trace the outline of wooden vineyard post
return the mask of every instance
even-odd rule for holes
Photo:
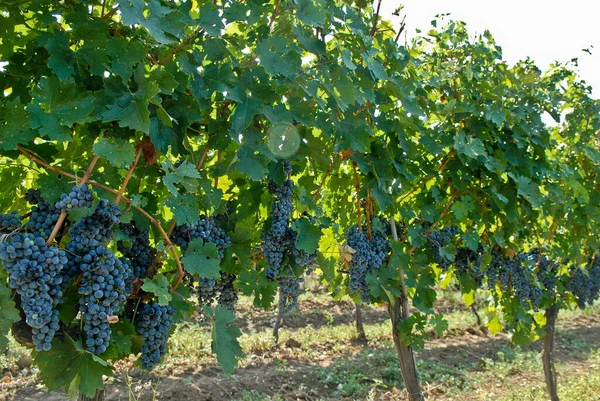
[[[546,315],[545,337],[543,347],[543,352],[542,356],[545,378],[547,388],[551,401],[559,401],[557,390],[557,380],[554,362],[555,327],[558,314],[558,308],[554,306],[546,310],[545,317]]]
[[[407,291],[405,286],[403,269],[399,266],[398,267],[401,283],[401,295],[398,297],[394,297],[389,306],[389,313],[391,318],[393,339],[397,352],[404,382],[408,393],[408,397],[410,401],[424,401],[425,399],[420,387],[416,363],[412,347],[403,343],[399,336],[398,325],[402,320],[408,319],[410,315],[408,301]],[[394,241],[398,241],[397,229],[394,219],[390,217],[390,222],[392,234]]]

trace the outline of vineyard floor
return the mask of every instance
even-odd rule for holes
[[[275,318],[274,311],[260,311],[253,308],[249,299],[242,298],[238,313],[238,324],[245,334],[240,340],[246,356],[233,376],[225,378],[210,351],[210,333],[207,325],[200,320],[180,326],[170,340],[170,352],[159,368],[149,374],[134,367],[134,360],[119,365],[116,377],[108,381],[106,399],[115,401],[176,400],[218,401],[351,400],[376,400],[389,401],[406,399],[391,337],[386,311],[381,307],[364,307],[365,329],[369,342],[366,346],[354,340],[353,305],[350,301],[333,302],[325,292],[312,289],[301,297],[300,308],[285,319],[278,346],[272,343],[272,328]],[[474,314],[463,305],[457,294],[449,294],[439,301],[439,311],[445,314],[451,328],[441,337],[433,338],[427,342],[424,350],[417,353],[418,362],[427,399],[444,401],[468,399],[473,401],[546,400],[540,356],[541,344],[535,343],[525,347],[513,347],[505,334],[487,335],[477,326]],[[600,304],[585,311],[568,311],[559,316],[557,347],[559,393],[564,401],[600,401]],[[67,401],[69,397],[59,392],[48,393],[37,381],[35,369],[28,368],[27,351],[15,345],[8,355],[1,358],[0,400],[28,400]]]

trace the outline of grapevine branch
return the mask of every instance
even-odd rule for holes
[[[357,218],[358,230],[360,231],[362,230],[361,221],[361,215],[360,194],[360,185],[356,168],[357,163],[353,161],[352,164],[355,183],[357,202]]]
[[[281,0],[278,0],[268,25],[269,32],[270,31],[274,22],[275,18],[278,13],[278,11],[280,6]]]
[[[134,170],[137,165],[138,162],[142,152],[142,147],[140,144],[137,148],[136,154],[134,159],[131,165],[128,170],[127,174],[123,182],[115,200],[115,204],[117,205],[119,204],[122,197]]]
[[[380,11],[382,0],[379,0],[375,15],[374,16],[373,24],[372,27],[370,35],[371,37],[375,36],[375,34],[377,31],[377,25],[380,13]]]
[[[58,234],[63,223],[67,216],[68,212],[62,212],[59,217],[46,243],[47,247],[51,245]],[[85,184],[91,175],[96,164],[99,158],[98,156],[94,156],[91,161],[89,166],[82,179],[80,185]]]
[[[158,65],[162,65],[171,59],[182,49],[186,46],[190,44],[198,35],[204,33],[204,29],[198,28],[190,35],[185,39],[177,46],[172,49],[171,52],[157,62]]]
[[[315,201],[319,195],[324,185],[334,166],[335,160],[336,162],[337,155],[335,152],[332,157],[332,160],[327,170],[324,175],[322,180],[319,186],[314,194],[312,198],[313,201]]]
[[[431,180],[435,177],[433,175],[421,182],[421,183],[399,199],[398,204],[400,204],[408,197],[413,194],[420,189]],[[446,159],[442,164],[438,170],[438,173],[441,173],[447,166],[449,162],[456,153],[456,151],[452,150],[448,155]]]
[[[176,262],[179,274],[177,280],[170,289],[174,290],[177,288],[183,279],[184,273],[178,254],[168,236],[162,227],[159,221],[139,206],[133,204],[131,200],[124,196],[122,196],[122,201],[128,204],[137,210],[149,220],[159,231],[164,238],[165,246],[170,249]],[[50,170],[67,177],[77,179],[76,175],[65,171],[49,164],[46,162],[33,155],[27,150],[20,146],[17,148],[30,160]],[[91,185],[105,190],[118,196],[119,192],[105,185],[92,180],[86,181]]]

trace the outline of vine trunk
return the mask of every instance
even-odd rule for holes
[[[557,392],[557,380],[554,362],[555,327],[558,314],[558,308],[554,306],[546,310],[545,317],[546,315],[546,324],[545,329],[546,333],[544,341],[542,357],[546,384],[551,401],[560,401]]]

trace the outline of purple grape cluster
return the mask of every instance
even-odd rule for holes
[[[279,287],[279,309],[283,314],[287,314],[297,307],[299,295],[301,290],[300,286],[303,281],[303,277],[296,277],[290,270],[290,274],[283,276],[279,276],[277,279]]]
[[[163,306],[156,303],[149,303],[143,305],[139,311],[139,316],[137,320],[137,330],[143,339],[142,352],[140,363],[144,369],[150,370],[156,366],[161,360],[165,354],[169,334],[173,321],[173,317],[175,310],[171,305]]]
[[[105,200],[100,200],[93,214],[78,221],[70,230],[70,242],[66,246],[68,258],[68,268],[64,276],[65,281],[78,274],[82,274],[79,290],[81,297],[79,301],[79,309],[83,317],[83,329],[86,335],[86,348],[97,355],[105,351],[109,343],[111,331],[109,321],[110,317],[114,316],[122,306],[130,289],[128,284],[131,280],[131,268],[116,257],[113,252],[103,246],[114,235],[113,226],[119,223],[122,214],[118,206]]]
[[[528,308],[532,304],[535,309],[539,304],[543,295],[541,289],[537,284],[535,279],[534,272],[529,264],[524,262],[519,254],[511,258],[504,258],[498,250],[492,251],[492,260],[485,270],[489,288],[494,292],[497,285],[503,293],[512,295],[524,308]]]
[[[59,200],[54,204],[55,208],[62,212],[67,212],[72,209],[81,208],[87,208],[92,207],[93,203],[93,195],[87,184],[83,184],[74,186],[71,191],[67,194],[62,194]]]
[[[217,247],[220,258],[224,258],[224,250],[231,245],[231,241],[225,230],[217,226],[213,218],[203,215],[201,215],[197,223],[193,225],[186,224],[177,226],[173,233],[173,243],[181,247],[183,253],[185,254],[190,242],[201,237],[204,241],[204,243],[212,243]]]
[[[128,263],[132,269],[132,279],[145,277],[147,271],[153,263],[158,251],[150,243],[148,230],[140,230],[133,224],[121,224],[120,227],[123,232],[131,239],[131,245],[123,241],[118,241],[117,244],[118,249],[128,261]]]
[[[293,190],[293,182],[287,178],[281,186],[272,181],[268,185],[269,192],[273,195],[271,205],[270,219],[271,225],[266,233],[265,231],[262,236],[263,242],[262,248],[266,263],[266,272],[267,278],[274,280],[278,274],[284,260],[286,250],[290,249],[293,243],[291,242],[290,225],[291,214],[293,206],[292,198]]]
[[[449,227],[445,227],[439,230],[432,231],[427,237],[429,246],[433,251],[434,255],[434,259],[440,268],[445,271],[449,268],[452,263],[452,261],[445,257],[441,254],[440,249],[450,243],[453,239],[461,231],[455,226],[451,226]]]
[[[600,296],[600,262],[597,256],[588,272],[578,267],[574,266],[570,268],[570,272],[568,280],[565,287],[576,297],[576,301],[579,308],[584,309],[588,306],[591,306]]]
[[[27,231],[34,233],[37,235],[47,239],[52,232],[59,218],[61,211],[54,206],[49,204],[41,198],[38,191],[27,192],[31,195],[29,197],[34,205],[31,209],[31,215],[26,225]]]
[[[21,227],[22,223],[22,216],[15,211],[7,214],[0,214],[0,232],[5,233],[9,233]]]
[[[371,240],[369,241],[365,226],[361,231],[356,224],[346,230],[346,244],[355,251],[350,262],[349,273],[349,290],[353,293],[359,293],[360,297],[363,302],[370,302],[370,291],[367,282],[367,275],[380,268],[391,249],[389,242],[383,233],[377,230],[372,230]]]
[[[9,274],[9,284],[19,295],[27,324],[32,328],[33,342],[37,351],[47,351],[51,349],[51,342],[59,328],[58,313],[57,309],[64,297],[61,290],[62,278],[61,273],[67,262],[66,253],[54,246],[48,247],[45,243],[45,239],[37,234],[27,234],[15,234],[9,237],[6,241],[0,242],[0,259],[4,261],[3,265]]]
[[[65,284],[73,277],[80,273],[80,266],[83,261],[83,257],[89,253],[90,251],[107,242],[114,234],[113,226],[119,223],[122,213],[116,205],[106,200],[100,200],[93,214],[83,218],[73,225],[70,230],[70,241],[66,247],[69,262],[65,274]]]
[[[86,335],[86,349],[98,355],[104,352],[109,344],[111,330],[109,321],[119,310],[126,300],[126,284],[129,273],[129,267],[120,260],[109,250],[100,245],[84,256],[80,265],[80,269],[83,273],[78,292],[82,296],[79,300],[79,308],[83,318],[83,329]]]

